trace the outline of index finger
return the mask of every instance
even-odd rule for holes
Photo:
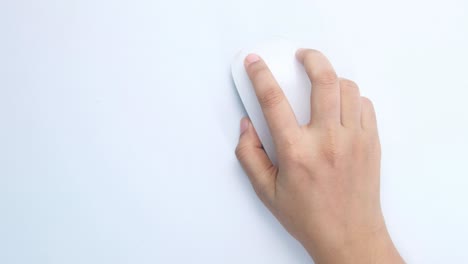
[[[272,136],[275,142],[289,136],[299,130],[299,126],[294,113],[285,95],[266,64],[257,54],[249,54],[245,60],[245,65],[246,71],[254,87],[256,94]]]

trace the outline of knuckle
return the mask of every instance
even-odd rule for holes
[[[259,95],[259,102],[262,107],[267,108],[271,108],[278,105],[284,99],[284,95],[281,89],[268,89],[268,90],[263,93],[264,94]]]
[[[372,150],[371,153],[372,154],[379,159],[381,158],[381,145],[379,141],[376,142],[378,143],[375,143],[371,149]]]
[[[380,141],[377,136],[368,136],[365,143],[367,152],[370,156],[375,157],[380,157],[381,155],[381,146]]]
[[[351,145],[351,155],[357,157],[361,157],[367,160],[372,160],[379,159],[381,155],[381,148],[379,138],[375,135],[371,135],[367,133],[363,133],[359,136],[353,137],[351,140],[352,144]]]
[[[361,97],[362,104],[367,107],[371,109],[373,108],[373,104],[371,100],[369,98],[365,97]]]
[[[348,138],[349,154],[353,156],[359,156],[366,152],[367,145],[365,139],[366,138],[361,135],[352,135],[352,136]]]
[[[287,162],[295,166],[296,167],[306,164],[309,159],[308,159],[306,154],[304,151],[300,150],[299,149],[291,148],[288,152],[286,160],[287,160]]]
[[[347,91],[354,92],[359,92],[359,88],[357,84],[354,81],[346,79],[342,79],[341,78],[340,83],[341,88]]]
[[[248,146],[246,145],[239,144],[236,148],[235,151],[236,156],[239,161],[245,161],[247,158],[249,154],[250,150]]]
[[[327,87],[331,85],[336,84],[338,80],[338,77],[336,73],[333,69],[325,69],[323,70],[318,72],[315,78],[315,80],[316,84]]]
[[[368,116],[370,117],[368,121],[369,121],[375,125],[376,121],[375,110],[374,106],[371,100],[365,97],[362,97],[361,100],[361,108],[363,112],[364,113]]]
[[[285,163],[284,164],[287,169],[292,168],[296,171],[300,171],[305,172],[310,175],[313,164],[317,164],[315,162],[319,156],[313,150],[309,150],[304,148],[291,148],[283,159]]]
[[[338,77],[336,73],[330,65],[324,64],[324,69],[320,70],[319,69],[312,71],[313,78],[315,83],[319,85],[327,85],[336,84],[338,81]],[[311,49],[306,49],[303,54],[303,60],[312,64],[312,62],[323,62],[327,61],[326,56],[319,51]]]
[[[326,162],[333,167],[337,167],[345,154],[345,149],[338,133],[337,128],[333,127],[326,128],[325,137],[326,139],[322,145],[322,154]]]
[[[325,159],[328,164],[332,167],[338,167],[338,165],[342,158],[343,154],[342,150],[336,145],[336,142],[327,142],[324,147],[322,151]]]
[[[265,168],[260,172],[256,175],[250,175],[249,178],[251,182],[253,188],[255,192],[260,199],[267,207],[271,207],[272,203],[273,203],[272,199],[273,193],[273,178],[275,178],[278,173],[278,168],[272,164]],[[268,180],[259,180],[261,179],[270,179]]]
[[[286,147],[285,148],[289,150],[292,149],[296,149],[297,143],[298,145],[299,137],[300,136],[294,136],[290,134],[291,135],[285,136],[285,137],[283,141],[282,140],[282,145]]]
[[[299,165],[305,163],[310,159],[308,159],[306,150],[301,146],[305,145],[303,139],[301,139],[301,136],[293,136],[289,136],[284,138],[278,146],[278,154],[282,157],[284,157],[284,159],[287,163],[295,165]]]
[[[290,155],[291,152],[296,151],[301,148],[300,147],[301,135],[293,134],[295,133],[291,133],[289,134],[284,136],[281,140],[278,145],[278,151],[283,152],[286,156]]]
[[[263,179],[272,179],[278,172],[278,168],[272,164],[271,165],[265,168],[259,173],[258,178]],[[255,181],[254,185],[256,189],[262,193],[267,190],[268,190],[269,184],[272,182],[267,180],[268,181]]]

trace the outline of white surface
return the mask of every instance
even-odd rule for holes
[[[326,53],[335,64],[352,65],[354,79],[360,84],[362,93],[373,99],[377,109],[383,150],[382,199],[389,228],[398,247],[409,263],[467,263],[468,224],[468,172],[466,152],[468,148],[467,62],[468,30],[467,2],[461,0],[433,1],[358,1],[262,0],[214,1],[84,0],[63,1],[1,0],[0,9],[0,263],[309,263],[307,255],[287,234],[256,198],[234,155],[240,117],[244,114],[230,76],[229,64],[239,49],[266,37],[278,35],[303,42]]]
[[[268,66],[289,102],[299,124],[304,125],[310,122],[310,100],[311,84],[303,67],[297,60],[295,56],[296,52],[301,46],[292,41],[281,38],[272,38],[256,44],[252,47],[245,48],[237,54],[232,63],[231,68],[234,83],[247,113],[252,122],[266,152],[274,164],[277,164],[275,149],[271,135],[260,105],[251,82],[245,70],[244,59],[248,54],[253,53],[260,55]]]

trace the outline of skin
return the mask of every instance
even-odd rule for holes
[[[309,124],[302,126],[298,125],[294,114],[284,94],[265,63],[258,55],[250,54],[245,60],[245,67],[254,87],[274,142],[278,159],[277,166],[273,165],[264,150],[253,126],[247,118],[241,119],[241,133],[236,154],[260,199],[291,235],[301,243],[316,263],[404,263],[391,240],[384,221],[380,203],[380,170],[381,150],[378,134],[376,116],[372,102],[365,97],[361,97],[358,86],[352,81],[338,77],[331,64],[323,54],[315,50],[303,49],[297,51],[297,58],[303,65],[313,85],[311,96],[311,119]]]

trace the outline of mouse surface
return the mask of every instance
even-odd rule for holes
[[[231,66],[233,79],[240,97],[251,121],[260,139],[267,154],[275,165],[277,164],[275,148],[265,119],[251,82],[246,72],[244,65],[244,60],[247,55],[251,53],[258,54],[265,61],[288,100],[296,116],[297,121],[301,125],[307,124],[310,119],[310,101],[311,83],[301,64],[295,59],[295,53],[300,47],[296,44],[290,41],[282,39],[276,39],[259,44],[251,48],[243,49],[235,58]]]

